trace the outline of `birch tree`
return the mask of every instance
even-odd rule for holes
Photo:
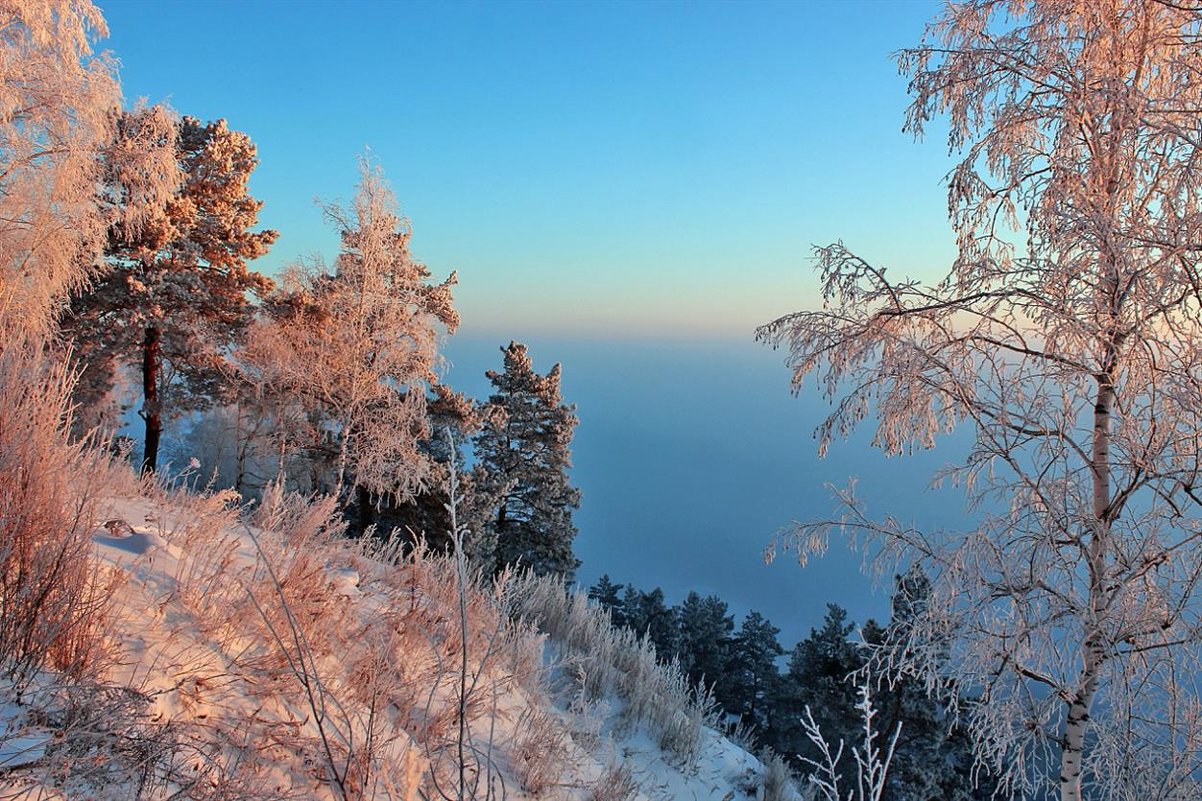
[[[918,561],[931,577],[931,597],[904,635],[881,645],[878,663],[940,687],[944,670],[957,688],[980,698],[967,714],[979,756],[1014,793],[1053,790],[1062,798],[1197,798],[1202,726],[1198,693],[1202,562],[1202,266],[1202,163],[1202,8],[1197,3],[1120,0],[971,0],[947,5],[919,46],[899,53],[913,96],[905,128],[920,135],[938,115],[949,124],[949,145],[960,158],[948,179],[950,216],[959,252],[944,280],[934,285],[894,276],[839,243],[815,249],[823,299],[821,309],[787,315],[759,329],[759,338],[787,349],[796,392],[813,376],[834,407],[817,432],[820,451],[867,419],[875,425],[875,444],[891,455],[934,446],[940,435],[963,429],[972,434],[971,454],[936,477],[964,488],[970,508],[962,531],[926,531],[869,515],[853,486],[837,491],[841,509],[833,519],[797,525],[784,541],[803,557],[824,550],[832,531],[850,535],[889,574]]]
[[[250,334],[240,357],[247,374],[279,400],[277,433],[282,451],[303,454],[317,469],[311,489],[341,495],[352,487],[404,502],[429,489],[440,473],[423,444],[431,439],[426,389],[437,384],[439,330],[454,332],[459,319],[451,301],[456,274],[439,283],[430,283],[431,271],[409,253],[411,227],[399,214],[396,198],[379,170],[364,162],[357,194],[351,207],[326,206],[326,216],[342,233],[342,249],[330,270],[320,261],[290,268],[269,305],[272,318],[261,320]]]

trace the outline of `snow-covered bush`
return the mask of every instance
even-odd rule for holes
[[[148,597],[132,604],[143,628],[141,606],[158,610],[151,631],[140,635],[142,691],[156,700],[151,714],[175,721],[182,745],[206,756],[191,765],[209,788],[255,785],[291,789],[303,797],[411,799],[419,790],[428,798],[490,798],[503,756],[513,765],[524,743],[517,738],[494,744],[497,721],[517,698],[541,699],[542,637],[510,615],[511,589],[506,574],[489,581],[463,571],[453,558],[418,549],[403,556],[399,539],[343,538],[343,522],[333,499],[306,499],[270,486],[253,516],[244,523],[230,493],[202,495],[150,486],[143,501],[157,546],[134,568]],[[561,763],[558,750],[531,741],[525,758],[535,784],[554,783],[548,766]],[[529,739],[547,727],[530,726],[524,732]]]
[[[544,708],[531,706],[522,716],[517,727],[519,734],[511,756],[515,770],[524,791],[538,795],[561,782],[568,768],[569,750],[569,740],[568,733],[559,720]]]
[[[152,797],[172,781],[178,786],[182,778],[173,768],[184,761],[173,727],[152,722],[144,715],[150,699],[132,689],[85,681],[64,682],[46,672],[27,683],[20,694],[20,703],[0,703],[0,798],[84,797],[91,787],[120,787],[125,797],[133,799]],[[0,697],[15,698],[13,685],[0,682]],[[52,795],[47,788],[56,788],[62,795]]]

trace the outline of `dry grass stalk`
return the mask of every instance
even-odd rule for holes
[[[633,801],[638,795],[641,788],[632,771],[625,763],[610,764],[589,790],[588,801]]]
[[[63,410],[68,408],[71,377],[66,368],[51,361],[45,350],[36,345],[0,347],[0,655],[0,672],[21,684],[44,666],[76,678],[97,674],[105,659],[105,632],[110,598],[116,586],[98,570],[92,551],[91,529],[95,505],[110,471],[106,457],[81,444],[67,445],[68,422]]]
[[[523,789],[531,794],[538,795],[550,788],[561,783],[568,766],[570,737],[560,721],[544,708],[532,706],[524,712],[517,728],[519,734],[511,754],[514,769]]]
[[[713,699],[701,688],[692,688],[677,663],[665,664],[658,660],[654,647],[646,638],[640,638],[627,629],[613,628],[606,610],[588,603],[583,593],[569,591],[561,581],[527,573],[518,578],[514,587],[515,611],[535,624],[561,646],[564,658],[572,661],[584,677],[584,687],[591,699],[599,699],[612,692],[624,701],[622,714],[628,726],[645,726],[665,750],[673,754],[685,768],[692,768],[699,756],[705,728],[715,724]]]

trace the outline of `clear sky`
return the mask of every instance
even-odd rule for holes
[[[312,200],[346,198],[353,192],[357,158],[368,146],[390,179],[415,230],[413,249],[440,276],[459,270],[457,303],[468,331],[519,337],[546,335],[623,337],[712,335],[749,337],[755,325],[813,301],[809,245],[839,239],[898,270],[925,273],[947,262],[952,250],[942,180],[949,163],[941,139],[918,143],[900,131],[907,95],[889,53],[917,42],[934,2],[644,3],[496,3],[138,2],[99,0],[113,33],[107,43],[120,60],[127,99],[168,100],[179,112],[207,119],[222,117],[257,141],[261,160],[252,188],[266,203],[261,219],[282,237],[260,266],[270,271],[302,255],[336,247]]]

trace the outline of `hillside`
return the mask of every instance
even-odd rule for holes
[[[549,580],[506,575],[487,585],[459,580],[462,567],[450,558],[421,553],[401,558],[396,543],[342,538],[332,504],[274,494],[253,512],[237,508],[228,495],[168,491],[143,483],[112,467],[88,527],[99,563],[92,580],[112,592],[103,663],[85,680],[71,683],[41,671],[19,692],[8,682],[0,725],[0,785],[3,798],[288,798],[725,799],[764,796],[761,764],[708,727],[708,711],[693,700],[684,681],[627,632],[615,632],[602,614]]]

